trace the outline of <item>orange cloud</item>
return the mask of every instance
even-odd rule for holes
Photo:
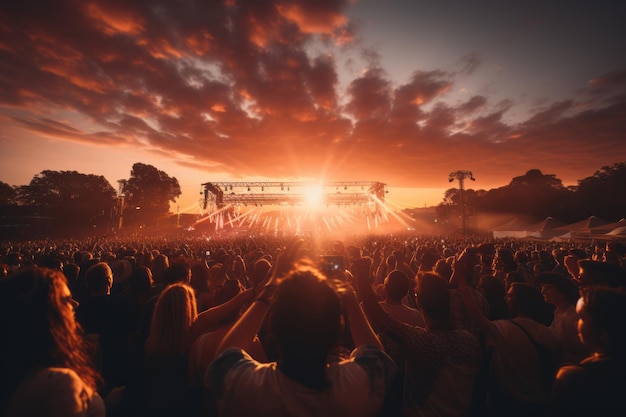
[[[143,32],[145,23],[141,17],[136,15],[130,10],[115,10],[103,7],[96,2],[84,2],[84,9],[86,16],[91,18],[107,35],[112,36],[116,34],[137,35]]]
[[[228,5],[218,2],[193,2],[182,8],[174,2],[161,2],[158,14],[149,2],[129,1],[122,6],[105,2],[57,1],[46,16],[8,16],[3,20],[2,79],[0,86],[0,117],[14,130],[20,128],[44,137],[107,146],[138,142],[164,155],[180,155],[187,165],[211,167],[232,176],[295,177],[301,175],[345,179],[364,178],[383,181],[402,187],[446,183],[449,172],[459,169],[472,169],[481,185],[537,168],[572,179],[588,166],[599,167],[620,158],[626,121],[626,97],[622,71],[599,75],[593,83],[582,87],[580,96],[552,102],[546,99],[526,120],[514,124],[506,121],[515,103],[484,91],[472,97],[450,98],[482,62],[476,54],[467,54],[455,66],[456,70],[414,68],[408,79],[391,79],[385,68],[381,52],[352,44],[339,51],[329,47],[331,39],[354,39],[354,26],[346,20],[344,0],[276,2],[244,2]],[[52,114],[69,114],[81,116],[53,120]],[[349,55],[354,65],[347,71],[343,54]]]
[[[347,21],[347,17],[333,10],[322,10],[315,8],[312,3],[306,3],[304,4],[281,4],[277,5],[277,9],[280,15],[289,20],[297,24],[300,30],[304,33],[315,34],[315,33],[330,34],[335,33],[336,28],[343,26]]]

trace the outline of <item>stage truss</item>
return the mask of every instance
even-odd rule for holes
[[[324,232],[355,233],[366,232],[392,227],[398,222],[404,223],[400,218],[395,224],[390,223],[390,215],[395,218],[399,216],[386,208],[385,197],[387,191],[385,183],[374,181],[340,181],[319,183],[313,182],[248,182],[216,181],[201,184],[200,199],[201,215],[194,227],[214,227],[216,232],[257,232],[278,234],[285,233],[301,234]],[[310,198],[313,191],[316,195],[315,202]]]
[[[211,211],[213,207],[218,210],[228,205],[260,206],[267,205],[273,205],[280,206],[289,205],[293,206],[305,204],[307,200],[307,194],[314,187],[320,188],[321,194],[321,204],[329,206],[346,206],[366,204],[373,204],[378,205],[383,204],[386,192],[386,184],[379,182],[349,181],[322,183],[300,182],[209,182],[201,184],[203,197],[202,203],[203,209]]]

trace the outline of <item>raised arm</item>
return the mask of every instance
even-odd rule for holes
[[[355,261],[352,268],[358,294],[363,304],[364,309],[372,325],[378,330],[399,341],[404,338],[406,325],[396,320],[385,311],[380,305],[371,285],[370,275],[371,261],[369,258],[362,258]]]
[[[254,289],[247,289],[225,303],[211,308],[200,313],[190,328],[190,340],[191,344],[202,334],[210,330],[214,327],[218,325],[220,321],[236,312],[244,306],[248,302],[252,300],[254,296]]]
[[[278,255],[268,282],[259,292],[259,294],[249,308],[240,318],[226,335],[218,347],[216,353],[219,354],[229,348],[237,347],[243,349],[251,343],[263,322],[269,308],[275,290],[280,281],[293,267],[300,257],[299,253],[303,243],[303,240],[299,240]]]
[[[450,281],[458,285],[458,289],[469,316],[471,320],[491,338],[497,338],[499,333],[495,325],[487,318],[478,305],[473,294],[473,290],[468,283],[468,278],[473,272],[473,268],[475,256],[471,250],[466,249],[456,261],[453,267],[453,272]]]
[[[350,324],[350,328],[354,344],[356,347],[367,344],[377,346],[382,351],[383,347],[378,337],[367,319],[360,306],[354,290],[350,289],[344,293],[342,297]]]

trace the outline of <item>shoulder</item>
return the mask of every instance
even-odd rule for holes
[[[350,356],[354,361],[357,364],[367,372],[370,377],[374,377],[380,374],[388,376],[392,373],[395,368],[395,365],[392,359],[383,351],[377,347],[372,345],[362,345],[352,351]]]
[[[47,368],[40,371],[22,383],[12,397],[9,415],[48,415],[71,416],[79,415],[104,416],[104,406],[101,398],[86,385],[75,371],[67,368]],[[51,415],[50,410],[54,410]]]
[[[390,379],[396,368],[395,363],[387,354],[377,347],[372,345],[364,345],[355,349],[351,354],[351,358],[356,365],[365,372],[369,381],[368,385],[373,394],[382,396],[386,386],[388,385]],[[346,369],[354,369],[354,367],[344,367]],[[346,370],[347,373],[350,374],[352,371]],[[353,377],[349,377],[350,380],[354,381]]]
[[[582,366],[573,364],[571,365],[562,366],[558,371],[553,385],[552,392],[553,401],[558,403],[562,401],[569,402],[568,398],[575,398],[581,396],[586,396],[589,380],[588,376],[589,372]]]
[[[219,396],[222,391],[225,380],[229,372],[233,370],[249,364],[255,365],[257,363],[243,350],[239,348],[232,348],[226,350],[216,357],[216,358],[210,365],[205,376],[205,384],[213,389],[215,389]]]

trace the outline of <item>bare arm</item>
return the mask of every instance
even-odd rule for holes
[[[367,316],[376,327],[381,327],[393,320],[381,307],[370,283],[370,260],[367,258],[362,258],[355,261],[353,265],[353,272],[359,297],[363,303]]]
[[[493,339],[499,337],[499,332],[496,327],[485,315],[479,307],[473,295],[473,290],[468,284],[467,278],[473,271],[472,255],[466,250],[461,255],[459,259],[455,262],[452,276],[450,280],[456,283],[461,294],[461,297],[471,320],[479,326],[489,337]]]
[[[382,350],[383,348],[380,341],[363,312],[359,304],[354,290],[349,289],[343,296],[344,305],[350,322],[350,326],[352,337],[356,347],[367,344],[373,345]]]
[[[220,321],[238,311],[242,306],[253,298],[254,291],[253,289],[249,289],[242,292],[227,302],[209,309],[199,314],[193,323],[190,329],[190,342],[192,343],[203,333],[218,325]]]
[[[235,347],[243,349],[251,343],[256,335],[262,323],[269,308],[274,291],[279,282],[289,271],[298,259],[298,253],[304,241],[299,240],[290,247],[279,254],[274,265],[272,273],[266,286],[260,291],[259,296],[252,304],[249,309],[245,312],[226,335],[216,350],[217,355],[229,348]]]

